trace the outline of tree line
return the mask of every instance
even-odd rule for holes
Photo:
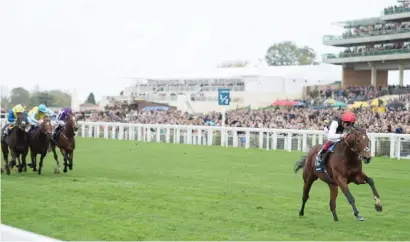
[[[303,65],[315,65],[319,64],[317,58],[317,54],[314,49],[308,46],[297,46],[294,42],[290,41],[282,41],[284,42],[275,43],[270,46],[269,47],[266,52],[264,58],[268,66],[280,66]],[[249,64],[247,61],[241,60],[235,60],[221,63],[217,66],[220,68],[227,68],[244,67]]]
[[[60,90],[40,91],[29,92],[28,90],[22,87],[18,87],[12,89],[9,96],[1,98],[1,108],[12,108],[14,105],[22,103],[27,106],[36,106],[42,103],[46,104],[50,107],[67,107],[71,106],[71,95],[68,93]],[[93,93],[90,93],[85,103],[96,104],[95,98]]]

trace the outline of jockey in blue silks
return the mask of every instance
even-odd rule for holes
[[[41,104],[38,106],[36,106],[32,108],[29,112],[28,116],[28,120],[30,124],[29,128],[27,131],[27,132],[31,132],[35,127],[39,125],[39,121],[43,119],[47,115],[51,117],[54,113],[53,111],[47,108],[45,104]]]

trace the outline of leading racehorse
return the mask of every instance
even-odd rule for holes
[[[3,155],[5,161],[5,165],[6,173],[10,176],[10,167],[13,167],[16,163],[16,158],[20,164],[17,166],[19,172],[23,172],[23,167],[26,172],[26,157],[28,153],[28,141],[27,134],[25,131],[26,125],[25,118],[25,114],[22,112],[17,113],[17,117],[15,122],[15,126],[11,129],[7,137],[2,136],[1,144]],[[9,165],[8,158],[9,149],[12,157]],[[2,134],[6,128],[10,128],[7,125],[3,130]],[[22,162],[20,162],[20,157]]]
[[[356,207],[354,198],[347,185],[352,182],[358,185],[368,183],[372,190],[376,202],[375,207],[376,211],[382,211],[382,206],[379,195],[375,187],[373,179],[365,175],[362,169],[362,159],[365,163],[369,163],[371,159],[370,151],[368,147],[369,139],[365,130],[355,127],[351,127],[346,138],[335,144],[333,151],[329,155],[327,161],[325,172],[317,172],[315,169],[315,158],[322,145],[315,145],[310,151],[307,156],[303,156],[295,165],[294,172],[296,173],[299,169],[303,168],[303,174],[304,184],[302,202],[302,206],[298,215],[303,216],[305,205],[309,197],[309,193],[312,185],[318,178],[328,184],[330,191],[330,209],[333,215],[334,221],[338,221],[336,210],[336,200],[339,186],[352,207],[354,215],[358,221],[364,221],[363,217],[359,215],[359,211]]]
[[[59,171],[60,167],[57,154],[55,150],[56,145],[59,147],[64,160],[64,172],[67,173],[67,166],[71,171],[73,168],[73,152],[75,148],[75,132],[77,129],[76,119],[74,114],[69,114],[66,123],[59,132],[55,134],[55,139],[51,146]]]
[[[49,145],[52,138],[52,126],[50,117],[45,117],[44,119],[40,120],[39,125],[36,129],[32,130],[29,136],[29,144],[32,163],[28,165],[33,169],[34,172],[37,171],[37,155],[40,154],[40,159],[38,173],[40,176],[42,169],[44,159],[47,154]]]

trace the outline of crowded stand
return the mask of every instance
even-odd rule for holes
[[[272,106],[261,109],[246,108],[227,111],[225,126],[238,127],[289,129],[323,130],[329,120],[338,115],[346,108],[356,112],[358,117],[358,123],[370,132],[384,133],[388,132],[403,133],[410,133],[410,115],[407,111],[410,101],[410,86],[401,87],[395,86],[391,86],[383,88],[363,87],[356,87],[333,89],[328,88],[312,93],[303,100],[290,100],[282,103],[278,101],[273,103]],[[121,122],[151,124],[194,125],[217,126],[222,125],[222,115],[218,112],[199,114],[190,114],[177,110],[172,110],[165,107],[153,107],[140,110],[117,103],[103,111],[84,112],[78,113],[79,120],[98,122]],[[392,99],[383,99],[387,97],[391,97],[394,95]]]
[[[359,37],[364,37],[373,36],[384,35],[402,33],[409,32],[410,30],[410,22],[402,22],[400,23],[388,23],[372,25],[365,26],[361,26],[353,27],[349,29],[345,32],[343,33],[342,38],[347,39]]]

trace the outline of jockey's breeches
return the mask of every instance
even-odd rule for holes
[[[333,144],[333,142],[329,140],[324,144],[323,149],[324,151],[328,151],[328,150]]]

